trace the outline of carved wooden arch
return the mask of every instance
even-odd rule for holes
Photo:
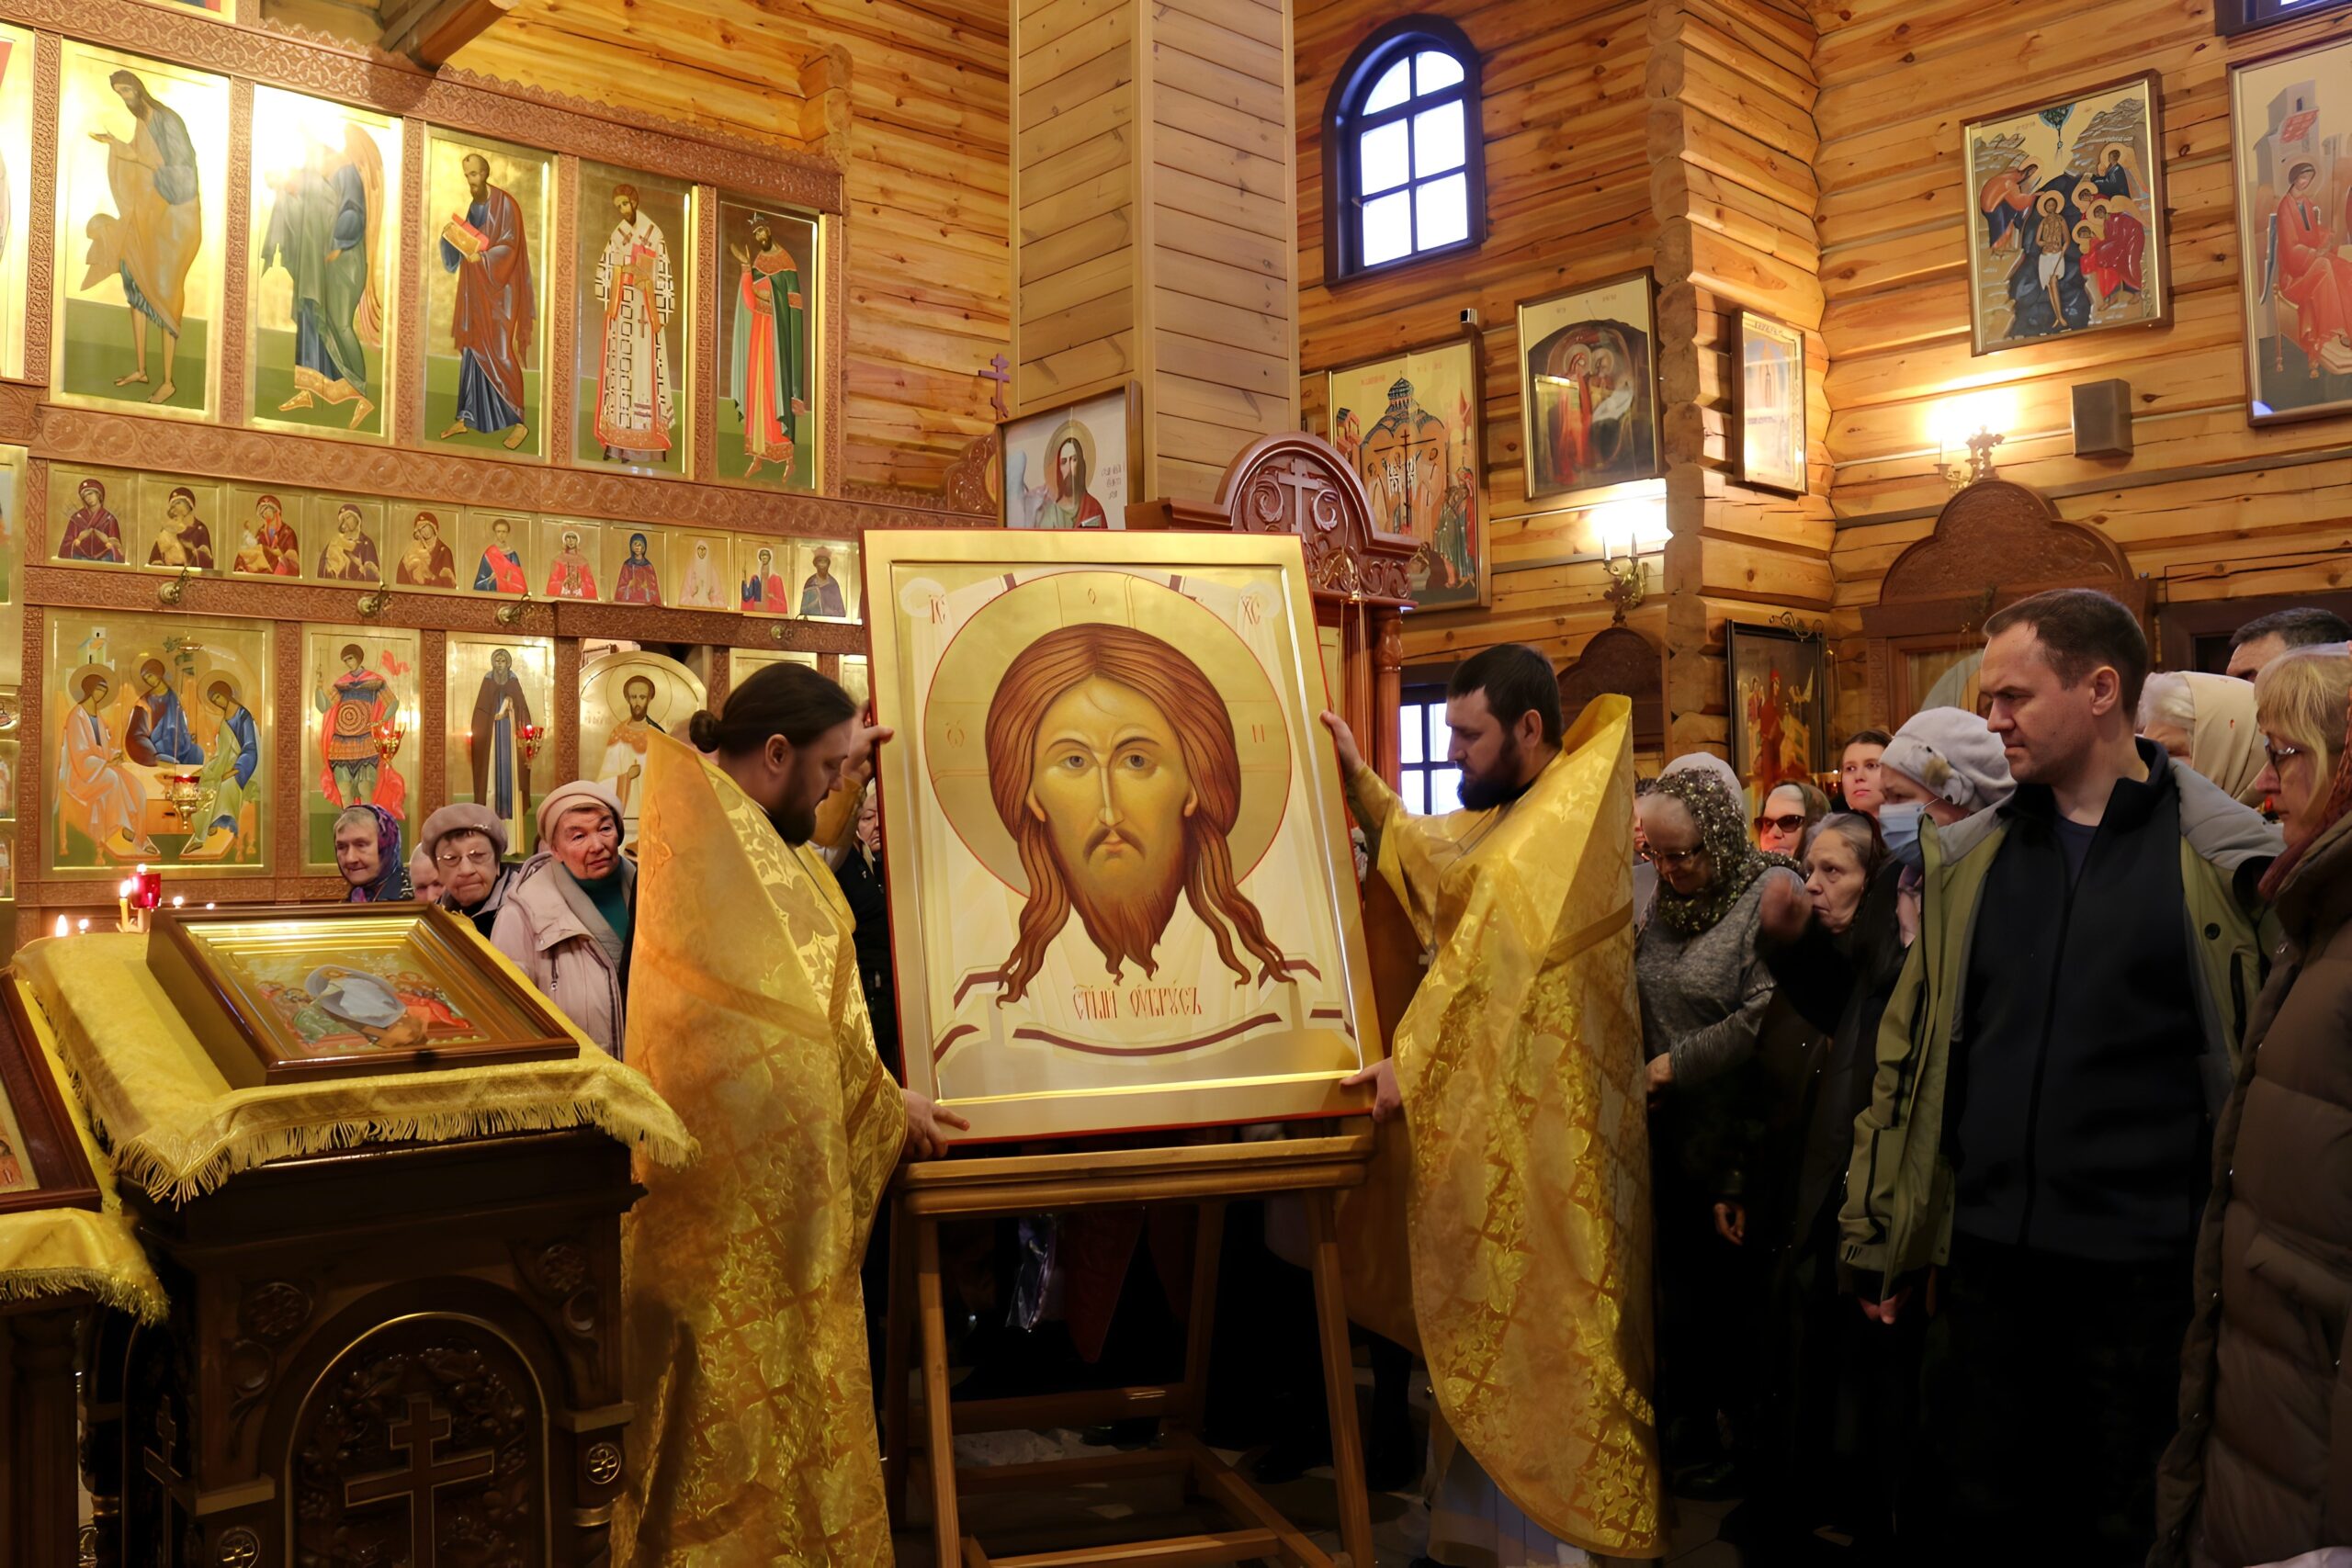
[[[1318,435],[1283,433],[1261,438],[1241,451],[1229,465],[1212,501],[1192,502],[1164,498],[1128,505],[1125,523],[1130,529],[1194,529],[1295,535],[1301,539],[1319,626],[1338,632],[1340,676],[1337,705],[1358,735],[1369,738],[1368,758],[1393,787],[1398,779],[1396,716],[1401,698],[1401,615],[1412,605],[1408,565],[1420,546],[1415,537],[1376,530],[1363,483],[1336,448]]]
[[[1611,694],[1627,695],[1633,702],[1633,745],[1637,751],[1663,751],[1666,743],[1665,654],[1662,649],[1634,628],[1619,623],[1600,630],[1585,644],[1577,658],[1559,672],[1558,681],[1563,716],[1569,722],[1596,696]]]
[[[2123,548],[2096,527],[2062,519],[2040,491],[2012,481],[1988,478],[1958,492],[1940,509],[1933,533],[1906,548],[1888,569],[1877,602],[1860,613],[1868,647],[1874,713],[1889,724],[1899,723],[1916,707],[1902,668],[1907,653],[1955,648],[1981,638],[1984,623],[1994,612],[2034,593],[2059,588],[2093,588],[2123,602],[2146,626],[2150,584],[2134,571]]]

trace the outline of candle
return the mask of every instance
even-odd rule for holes
[[[181,909],[185,902],[184,896],[174,895],[171,901],[174,910]]]
[[[162,876],[160,872],[150,872],[143,865],[139,868],[135,896],[136,906],[143,910],[152,910],[160,907],[162,900],[161,886]]]
[[[61,915],[56,919],[55,937],[62,938],[68,935],[70,927],[67,917]]]
[[[87,918],[78,919],[77,926],[78,934],[87,934],[90,923]]]
[[[134,880],[128,879],[118,885],[119,930],[127,931],[130,930],[130,896],[136,885]],[[85,928],[87,921],[82,922]]]
[[[206,910],[213,910],[216,907],[215,903],[208,901],[205,906]]]

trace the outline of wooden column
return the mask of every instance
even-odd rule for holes
[[[1826,368],[1815,170],[1814,21],[1798,0],[1657,0],[1650,12],[1647,81],[1652,205],[1659,224],[1656,244],[1663,451],[1667,474],[1668,752],[1727,749],[1728,725],[1723,623],[1762,620],[1785,609],[1826,618],[1835,592],[1827,557],[1835,530],[1827,502]],[[1810,495],[1790,499],[1736,483],[1735,320],[1742,307],[1768,314],[1807,333]]]
[[[1138,389],[1139,427],[1126,479],[1129,497],[1207,501],[1234,455],[1260,437],[1298,429],[1295,149],[1292,129],[1292,46],[1288,7],[1261,0],[1016,0],[1012,40],[1015,412],[1028,413],[1130,384]]]

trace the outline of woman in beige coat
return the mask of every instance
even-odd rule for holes
[[[492,942],[599,1047],[616,1058],[621,1056],[629,946],[633,925],[636,867],[620,853],[622,807],[611,789],[600,784],[579,780],[550,792],[538,807],[540,851],[520,868],[492,929]]]

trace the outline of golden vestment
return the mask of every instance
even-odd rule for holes
[[[640,864],[626,1052],[700,1140],[703,1159],[692,1170],[643,1172],[647,1194],[624,1223],[624,1274],[632,1339],[628,1487],[616,1514],[616,1562],[638,1568],[727,1568],[779,1563],[870,1566],[892,1559],[876,1431],[859,1270],[870,1226],[906,1133],[901,1096],[876,1054],[852,944],[853,917],[830,871],[810,847],[789,848],[740,786],[678,740],[650,736],[640,832]]]
[[[1649,1391],[1653,1359],[1646,1106],[1633,953],[1629,839],[1632,807],[1630,703],[1608,696],[1590,704],[1526,795],[1504,808],[1417,818],[1366,769],[1349,783],[1358,816],[1377,837],[1378,866],[1433,956],[1394,1034],[1393,1054],[1410,1139],[1407,1209],[1413,1315],[1445,1424],[1510,1501],[1551,1535],[1592,1552],[1639,1558],[1662,1552],[1662,1483]]]

